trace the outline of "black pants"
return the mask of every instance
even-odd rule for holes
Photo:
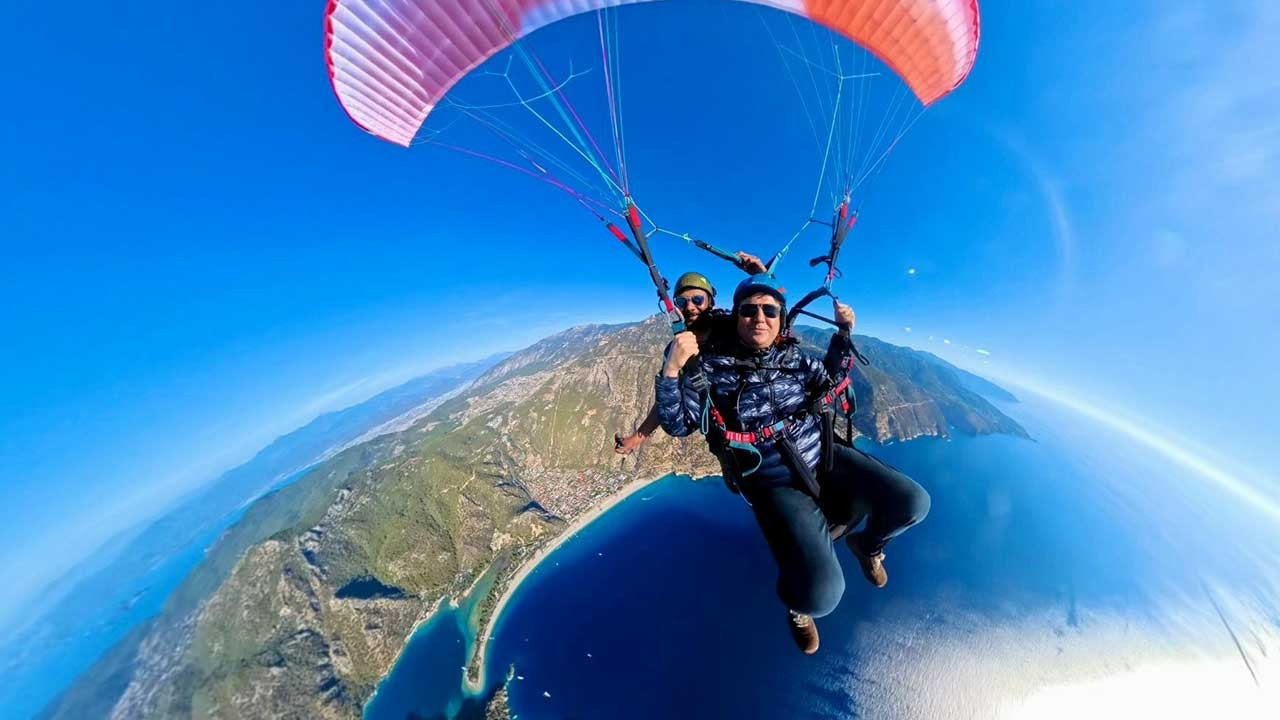
[[[817,500],[797,482],[791,486],[773,487],[749,486],[743,489],[779,568],[777,591],[783,603],[794,611],[820,617],[833,611],[843,594],[845,582],[828,527],[836,525],[855,525],[865,516],[867,525],[851,537],[868,553],[878,552],[887,541],[924,519],[930,509],[930,498],[924,488],[907,476],[860,450],[837,446],[832,472],[820,474],[821,496]]]

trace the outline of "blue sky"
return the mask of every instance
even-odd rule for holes
[[[0,603],[0,617],[113,533],[145,518],[316,414],[352,403],[425,369],[521,346],[573,323],[638,320],[655,307],[645,275],[590,218],[556,191],[485,163],[423,146],[403,151],[352,127],[329,91],[321,51],[321,2],[282,1],[237,8],[152,2],[65,7],[21,0],[7,14],[15,32],[0,50],[8,107],[0,133],[0,323],[0,505],[10,509],[0,569],[16,590]],[[1271,436],[1280,360],[1280,244],[1275,240],[1280,204],[1280,11],[1273,3],[1022,3],[984,1],[982,45],[972,78],[915,125],[875,183],[843,260],[842,296],[858,309],[861,331],[927,349],[994,375],[1037,384],[1140,424],[1245,478],[1271,482],[1279,455]],[[732,247],[767,253],[789,237],[809,205],[818,159],[773,49],[763,45],[754,8],[694,1],[629,8],[622,51],[633,190],[646,209],[673,226]],[[596,26],[579,22],[533,38],[544,61],[590,65]],[[666,238],[654,246],[666,274],[704,267],[723,286],[736,281],[736,270]],[[797,288],[816,282],[798,259],[819,253],[822,239],[808,236],[782,278]]]

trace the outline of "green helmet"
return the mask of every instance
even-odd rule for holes
[[[701,289],[714,299],[716,292],[714,288],[705,276],[696,272],[687,272],[679,277],[675,285],[675,289],[674,293],[677,294],[686,289]]]

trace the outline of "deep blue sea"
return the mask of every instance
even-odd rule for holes
[[[490,690],[514,667],[510,704],[522,720],[549,718],[822,718],[909,715],[939,681],[967,683],[962,666],[926,667],[922,646],[971,643],[988,657],[1002,650],[987,639],[1014,627],[1030,644],[1056,644],[1065,656],[1094,636],[1125,638],[1136,654],[1148,640],[1134,627],[1163,627],[1176,643],[1203,643],[1202,627],[1214,653],[1231,652],[1231,639],[1206,598],[1255,598],[1271,613],[1234,622],[1267,624],[1267,632],[1280,632],[1276,598],[1280,534],[1272,521],[1191,472],[1060,407],[1034,400],[1002,408],[1025,425],[1035,441],[1006,437],[927,439],[867,449],[925,484],[934,499],[931,515],[888,547],[889,588],[878,591],[863,581],[846,549],[839,548],[849,585],[839,609],[819,622],[824,646],[816,657],[801,656],[792,645],[774,589],[775,566],[746,506],[717,482],[668,477],[617,506],[549,556],[521,587],[500,620],[489,657]],[[471,717],[480,702],[466,699],[458,686],[470,634],[456,613],[443,613],[416,635],[365,716],[376,719]],[[1016,685],[1020,668],[995,663],[996,672],[1010,678],[973,677],[971,683],[990,689]]]

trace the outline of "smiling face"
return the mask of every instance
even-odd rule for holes
[[[738,336],[744,344],[754,349],[763,349],[772,345],[780,334],[782,319],[782,306],[774,296],[766,293],[757,293],[741,299],[736,308]],[[772,318],[767,314],[774,314]]]
[[[674,301],[684,317],[686,324],[691,324],[713,306],[713,299],[703,290],[696,288],[685,288],[675,296]]]

